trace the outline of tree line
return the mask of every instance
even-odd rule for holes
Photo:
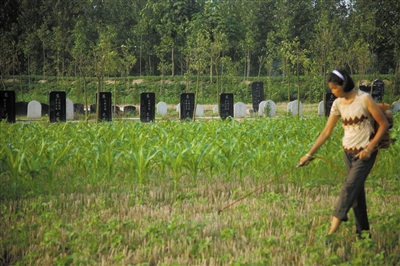
[[[152,75],[170,76],[183,75],[194,77],[209,75],[210,83],[222,76],[242,76],[246,80],[251,76],[281,76],[283,81],[303,75],[325,79],[325,75],[334,68],[346,68],[351,73],[362,77],[366,74],[394,74],[400,77],[400,2],[396,0],[370,1],[366,0],[155,0],[4,0],[0,10],[0,69],[2,80],[9,75],[78,76],[84,80],[88,77],[96,77],[100,81],[106,76],[122,77]]]

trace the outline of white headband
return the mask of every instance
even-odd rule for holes
[[[339,77],[342,81],[345,81],[345,79],[343,75],[337,70],[333,70],[332,73],[333,73]]]

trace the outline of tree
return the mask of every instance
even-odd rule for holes
[[[129,80],[129,74],[132,68],[136,63],[137,59],[133,53],[133,48],[135,47],[130,39],[128,39],[126,43],[126,44],[121,45],[122,54],[120,59],[122,64],[124,68],[124,74],[126,82],[127,88],[129,88],[130,81]]]
[[[87,120],[88,118],[88,110],[87,87],[87,77],[93,73],[93,68],[91,63],[93,59],[93,45],[88,38],[88,31],[89,27],[86,19],[81,19],[83,20],[78,20],[72,32],[72,36],[74,40],[74,46],[72,47],[71,54],[74,59],[79,71],[80,76],[83,80],[84,86],[84,92],[85,114]]]

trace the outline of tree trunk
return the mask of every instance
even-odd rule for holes
[[[140,39],[140,49],[139,64],[139,72],[141,78],[142,75],[142,38],[143,34],[141,34]]]
[[[210,74],[209,72],[210,76],[210,84],[212,84],[213,80],[212,82],[213,74],[213,60],[214,59],[210,58]]]
[[[116,74],[114,74],[114,96],[113,94],[114,98],[113,96],[114,100],[114,115],[116,115],[116,97],[117,99],[116,95],[117,97],[116,90]]]
[[[247,76],[246,80],[248,80],[250,75],[250,68],[251,64],[250,55],[250,51],[248,48],[247,53],[247,73],[246,77]]]
[[[171,74],[173,78],[174,76],[175,71],[174,67],[175,63],[174,65],[174,47],[172,47],[171,56],[171,63],[172,61],[171,65],[172,63],[171,68]]]

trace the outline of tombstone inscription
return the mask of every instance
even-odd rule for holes
[[[382,80],[377,79],[373,82],[372,86],[364,85],[359,85],[359,89],[371,95],[374,100],[378,103],[380,103],[383,101],[384,91],[384,84]]]
[[[143,122],[151,122],[155,121],[155,93],[151,92],[142,92],[140,95],[140,121]]]
[[[375,79],[372,86],[372,96],[376,102],[380,103],[383,101],[384,91],[384,87],[385,85],[383,81],[379,79]]]
[[[219,99],[219,111],[220,117],[223,121],[224,120],[229,117],[234,117],[234,97],[233,93],[221,93]]]
[[[98,94],[100,95],[96,94],[96,98],[97,96],[100,98],[99,105],[98,121],[105,121],[107,122],[112,121],[112,103],[111,92],[101,92]],[[91,113],[92,111],[92,105],[91,107]]]
[[[252,105],[254,112],[258,112],[259,106],[259,105],[264,99],[265,98],[264,93],[263,82],[253,82],[252,85]]]
[[[195,101],[195,97],[194,93],[181,93],[180,98],[180,120],[189,120],[193,119],[194,107]]]
[[[50,122],[65,122],[66,120],[66,93],[62,91],[51,91],[49,94],[49,118]]]
[[[15,123],[16,119],[15,100],[15,92],[13,91],[0,91],[0,105],[1,103],[0,110],[0,118],[1,120],[5,119],[9,123]]]

